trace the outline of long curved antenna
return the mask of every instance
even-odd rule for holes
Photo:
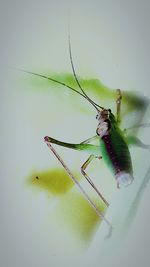
[[[68,35],[69,47],[69,53],[71,65],[74,77],[80,89],[88,101],[98,110],[97,106],[98,107],[102,109],[105,109],[96,103],[91,99],[89,97],[84,91],[83,88],[82,88],[80,83],[77,77],[73,62],[72,53],[71,47],[70,34],[70,30]]]
[[[29,71],[23,69],[15,68],[16,70],[20,71],[33,75],[44,78],[45,79],[49,80],[53,82],[57,83],[66,87],[77,93],[86,99],[87,99],[85,95],[81,93],[67,84],[65,83],[52,78],[45,75],[44,75],[37,73]]]

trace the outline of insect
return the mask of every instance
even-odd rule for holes
[[[59,84],[68,88],[76,93],[81,97],[86,99],[91,106],[95,109],[96,113],[96,119],[98,123],[95,136],[87,139],[77,144],[74,144],[60,141],[48,136],[44,136],[44,140],[48,146],[65,169],[71,178],[79,188],[83,194],[93,207],[97,213],[109,226],[112,230],[112,226],[102,213],[95,205],[85,191],[78,182],[67,166],[51,145],[54,144],[68,148],[89,153],[89,157],[81,167],[81,172],[85,178],[105,204],[108,208],[109,203],[99,190],[86,172],[87,166],[91,163],[94,158],[98,158],[100,160],[104,160],[113,173],[114,177],[116,181],[117,188],[125,187],[130,185],[134,179],[132,163],[131,157],[129,149],[129,144],[133,144],[145,148],[150,148],[150,146],[143,144],[136,136],[127,136],[127,130],[123,130],[120,128],[121,116],[121,111],[122,93],[120,89],[116,89],[116,114],[114,114],[109,107],[103,107],[92,100],[85,92],[81,85],[76,73],[73,62],[71,48],[70,37],[69,40],[69,48],[70,58],[73,74],[76,82],[80,90],[79,91],[67,84],[56,79],[47,76],[32,72],[26,71],[27,73],[32,74]],[[93,141],[98,141],[98,145],[93,144],[92,145]],[[135,127],[145,126],[143,125],[135,125]]]

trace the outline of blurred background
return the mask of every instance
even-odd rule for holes
[[[15,70],[17,68],[45,74],[54,74],[63,79],[62,73],[71,73],[68,44],[68,24],[70,24],[71,39],[73,58],[77,74],[84,79],[98,79],[109,88],[120,88],[126,91],[137,91],[142,97],[149,98],[149,63],[150,59],[149,48],[150,44],[149,19],[150,6],[149,1],[101,1],[37,1],[8,0],[0,2],[0,52],[1,88],[0,92],[1,138],[1,185],[0,189],[1,207],[1,258],[1,266],[42,266],[46,267],[73,266],[141,266],[148,267],[150,263],[149,249],[150,241],[149,225],[150,221],[150,212],[148,207],[149,195],[149,186],[145,186],[149,179],[149,152],[138,148],[131,149],[131,153],[133,161],[135,184],[126,190],[118,191],[112,176],[103,163],[94,162],[90,169],[92,175],[112,205],[106,216],[120,229],[123,221],[129,216],[132,220],[129,230],[125,233],[125,227],[116,233],[112,239],[105,240],[107,225],[101,224],[93,212],[80,197],[79,193],[68,180],[63,171],[44,143],[42,138],[46,135],[71,143],[78,143],[94,135],[97,124],[94,110],[83,99],[64,88],[50,85],[40,79]],[[80,179],[80,167],[87,158],[84,154],[62,148],[57,148],[59,152],[76,176]],[[139,136],[144,143],[149,143],[149,128],[139,129]],[[108,96],[101,100],[115,111],[115,97]],[[47,178],[58,176],[57,181],[47,183]],[[143,117],[144,122],[149,122],[149,111]],[[138,113],[132,114],[132,119],[137,118],[140,111],[140,105]],[[127,208],[130,203],[132,216]],[[82,179],[81,183],[86,187],[86,183]],[[127,114],[126,123],[131,115]],[[93,194],[87,186],[88,193]],[[90,92],[93,98],[92,87]]]

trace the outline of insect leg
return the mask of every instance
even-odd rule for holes
[[[146,149],[150,149],[150,145],[147,145],[143,143],[140,139],[135,136],[127,136],[126,139],[128,145],[132,145]]]
[[[79,144],[87,144],[92,142],[93,141],[99,140],[99,136],[97,135],[96,135],[92,137],[87,139],[84,141]]]
[[[74,176],[70,170],[59,155],[58,154],[54,148],[52,146],[50,142],[46,140],[46,136],[44,139],[47,145],[52,152],[64,168],[68,174],[71,179],[77,186],[87,200],[94,209],[97,214],[101,219],[105,221],[105,222],[109,227],[109,235],[110,235],[112,231],[112,227],[111,223],[107,220],[103,214],[97,207],[85,191],[77,180]]]
[[[116,101],[117,109],[116,114],[117,112],[117,122],[120,123],[120,116],[121,106],[121,102],[122,98],[121,91],[120,89],[117,89],[117,97]]]
[[[63,142],[48,136],[46,136],[45,139],[46,142],[53,143],[58,145],[61,146],[68,148],[69,148],[80,151],[87,152],[91,154],[91,153],[95,155],[96,156],[100,155],[99,154],[99,146],[97,145],[90,144],[86,143],[82,142],[84,143],[75,144]]]
[[[128,128],[125,128],[124,131],[125,133],[130,130],[139,128],[143,128],[150,127],[150,123],[140,123],[142,124],[137,124],[132,126]]]
[[[86,179],[94,189],[106,205],[108,208],[109,204],[103,196],[99,191],[95,185],[92,181],[90,177],[86,174],[85,170],[90,163],[95,157],[94,155],[90,155],[88,159],[86,161],[81,167],[81,172]]]

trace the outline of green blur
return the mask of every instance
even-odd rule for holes
[[[57,214],[61,215],[61,222],[64,221],[68,229],[76,236],[80,239],[86,242],[90,241],[92,237],[97,229],[101,221],[100,217],[97,214],[93,208],[83,196],[80,192],[76,192],[72,190],[71,191],[67,193],[59,203],[57,209]],[[93,200],[102,213],[105,214],[107,207],[98,197],[93,199]]]
[[[116,88],[110,88],[104,85],[100,80],[92,78],[84,78],[78,77],[79,80],[82,87],[89,96],[95,101],[99,104],[106,107],[106,108],[110,108],[110,107],[109,103],[114,102],[115,105],[116,97]],[[25,82],[31,85],[30,89],[34,89],[34,88],[39,91],[52,90],[50,92],[55,94],[59,92],[59,95],[64,94],[65,90],[70,92],[69,96],[73,101],[72,95],[73,97],[77,94],[76,93],[63,86],[44,78],[32,75],[33,74],[26,73]],[[130,90],[130,93],[129,91],[125,91],[120,88],[121,89],[123,98],[122,99],[122,103],[124,115],[128,114],[132,111],[137,111],[142,113],[137,115],[140,119],[141,121],[141,116],[145,111],[149,102],[146,98],[141,96],[136,92]],[[80,91],[73,75],[69,73],[63,73],[55,74],[47,72],[40,72],[40,74],[42,74],[46,76],[56,80],[64,83]],[[52,85],[55,88],[51,89]]]
[[[27,179],[27,184],[35,188],[39,191],[48,193],[48,196],[52,196],[51,201],[57,197],[61,200],[57,202],[54,210],[51,215],[52,215],[63,224],[67,227],[67,231],[69,231],[77,238],[86,244],[90,241],[101,221],[100,217],[97,214],[93,208],[80,192],[77,192],[73,182],[72,182],[68,176],[64,171],[57,169],[49,169],[51,170],[38,171],[34,171]],[[107,208],[105,204],[101,200],[98,196],[93,201],[95,202],[96,206],[100,209],[103,214],[105,214]]]
[[[39,190],[43,190],[47,192],[52,195],[57,196],[62,195],[69,191],[74,185],[74,184],[68,176],[65,171],[64,171],[60,169],[49,169],[51,170],[37,171],[33,172],[28,178],[28,184],[31,185],[36,186]]]

